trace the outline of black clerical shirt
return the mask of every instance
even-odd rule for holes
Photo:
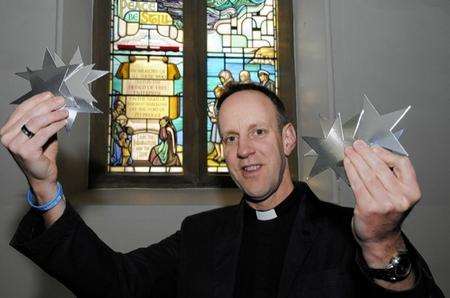
[[[237,275],[234,298],[250,298],[254,297],[263,298],[268,297],[272,298],[277,296],[279,282],[292,227],[296,216],[301,197],[294,189],[289,196],[282,202],[274,208],[277,217],[269,220],[259,220],[256,215],[256,211],[245,203],[244,220],[242,239],[237,270]]]

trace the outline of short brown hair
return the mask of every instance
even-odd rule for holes
[[[284,105],[280,98],[272,91],[264,86],[253,83],[234,83],[229,85],[228,85],[224,92],[218,99],[217,106],[217,110],[219,110],[225,100],[233,94],[242,91],[251,90],[256,91],[262,93],[272,102],[276,109],[277,115],[278,124],[281,130],[287,123],[290,122]]]

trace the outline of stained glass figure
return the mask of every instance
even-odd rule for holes
[[[207,127],[207,168],[209,173],[224,173],[228,172],[224,159],[222,142],[217,124],[217,99],[231,82],[248,83],[258,83],[277,93],[277,0],[207,0],[207,108],[208,112]]]
[[[183,153],[183,0],[173,0],[135,1],[129,0],[112,0],[110,64],[110,106],[108,156],[108,172],[135,172],[182,173]]]

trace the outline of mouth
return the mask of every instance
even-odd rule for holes
[[[253,164],[251,165],[243,166],[241,169],[244,177],[250,177],[255,175],[258,174],[259,170],[261,169],[262,165],[258,164]]]

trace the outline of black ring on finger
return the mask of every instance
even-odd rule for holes
[[[27,127],[25,124],[21,127],[21,130],[27,137],[31,139],[31,138],[35,136],[35,133],[31,132]]]

